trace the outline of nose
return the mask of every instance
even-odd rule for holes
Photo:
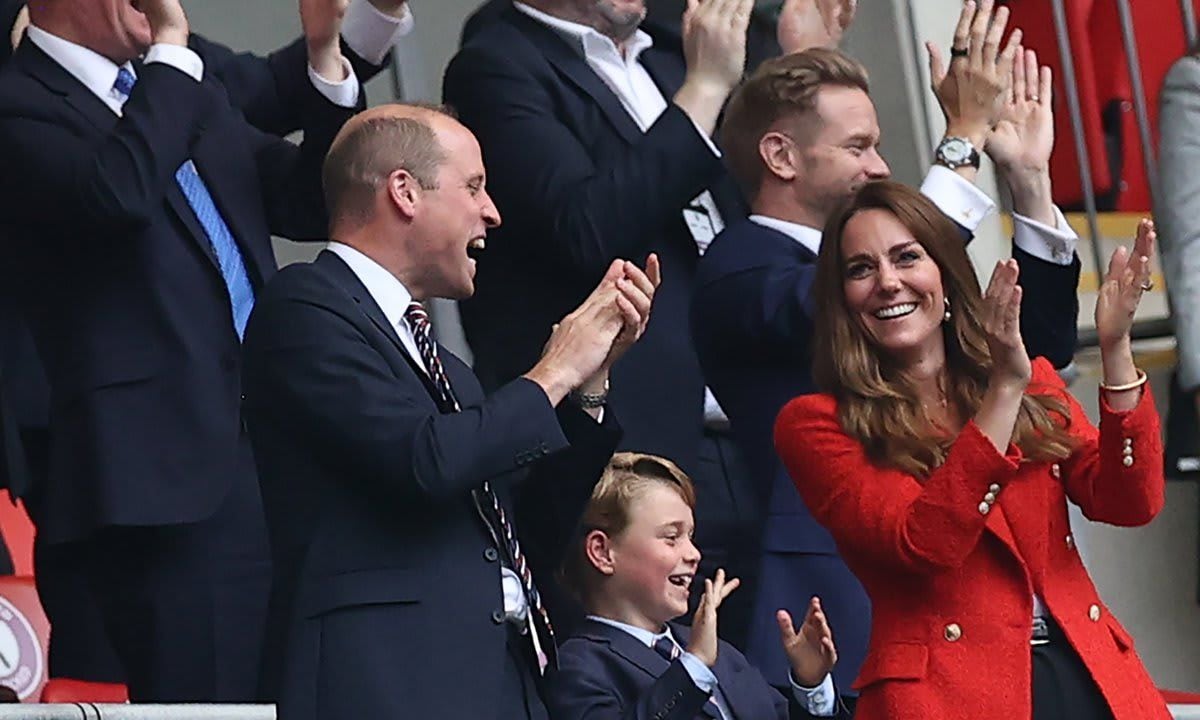
[[[889,166],[879,153],[877,148],[871,148],[867,156],[867,174],[873,180],[881,180],[889,178],[891,174]]]
[[[488,228],[494,228],[500,226],[501,222],[501,217],[499,212],[487,192],[483,190],[481,205],[481,215],[485,223]]]
[[[897,292],[901,289],[901,281],[899,272],[888,262],[882,262],[879,268],[878,275],[878,284],[881,291],[891,294]]]
[[[684,551],[684,560],[687,562],[692,563],[698,566],[701,559],[702,555],[692,539],[688,537]]]

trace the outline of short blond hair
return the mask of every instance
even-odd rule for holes
[[[819,90],[824,86],[852,87],[870,92],[867,69],[858,61],[836,49],[814,48],[764,61],[735,91],[727,107],[721,129],[721,145],[731,172],[749,198],[754,198],[762,181],[764,169],[758,148],[761,139],[780,118],[789,115],[802,115],[815,109]]]
[[[619,452],[612,457],[594,488],[564,561],[561,574],[564,586],[582,601],[586,601],[595,577],[592,566],[587,557],[584,540],[593,531],[600,530],[610,537],[617,537],[628,528],[635,503],[650,487],[661,486],[676,491],[689,508],[695,509],[696,496],[693,484],[689,476],[672,461],[651,454],[632,452]]]

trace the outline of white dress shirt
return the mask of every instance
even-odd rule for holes
[[[27,31],[28,39],[58,63],[102,101],[117,115],[121,115],[126,98],[114,89],[119,67],[109,59],[90,49],[54,35],[32,24]],[[349,46],[365,59],[377,64],[402,34],[410,32],[413,22],[408,10],[399,18],[382,13],[365,0],[353,0],[343,23],[343,36]],[[144,64],[164,63],[188,75],[198,82],[203,80],[204,64],[199,55],[187,47],[168,44],[153,44],[144,57]],[[309,65],[308,75],[315,88],[331,102],[342,107],[354,107],[358,100],[361,86],[348,61],[342,59],[347,78],[336,83],[322,77]],[[125,63],[123,67],[136,77],[136,71],[131,63]]]
[[[397,333],[403,346],[418,367],[429,374],[417,346],[413,330],[406,318],[406,312],[413,299],[412,295],[398,278],[369,257],[353,247],[337,242],[330,242],[326,248],[343,260],[355,274],[384,314],[389,324]],[[521,581],[512,569],[501,566],[501,581],[505,614],[519,622],[525,622],[528,618],[528,604]]]
[[[722,695],[715,692],[719,684],[715,675],[705,663],[681,646],[667,627],[661,633],[652,633],[644,629],[614,620],[590,614],[588,619],[614,627],[629,634],[652,649],[659,638],[667,637],[679,651],[679,657],[685,669],[699,690],[710,693],[724,720],[735,720],[735,716],[727,705]],[[805,688],[795,683],[789,673],[795,698],[806,711],[815,716],[828,717],[836,715],[836,693],[831,674],[827,674],[821,684],[815,688]]]
[[[643,132],[649,129],[668,107],[668,102],[646,69],[639,61],[640,54],[654,45],[651,36],[639,29],[627,43],[623,54],[611,39],[588,26],[564,20],[531,7],[521,2],[514,2],[513,6],[519,11],[552,29],[579,52],[585,61],[616,95],[630,116]],[[704,254],[714,237],[724,229],[725,223],[710,192],[706,190],[696,197],[681,212],[700,254]],[[705,387],[705,424],[719,428],[726,428],[729,421],[712,392]],[[692,122],[716,157],[721,155],[710,137]]]
[[[995,209],[995,203],[974,185],[951,170],[942,166],[933,166],[921,186],[921,192],[945,214],[973,233],[977,230],[983,219]],[[1042,260],[1061,265],[1069,265],[1074,258],[1078,237],[1059,209],[1054,207],[1058,227],[1052,227],[1014,212],[1014,243],[1024,251]],[[822,230],[762,215],[751,215],[749,219],[757,224],[777,230],[791,237],[815,254],[819,252]]]

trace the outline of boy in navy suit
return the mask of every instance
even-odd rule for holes
[[[701,555],[693,543],[695,494],[690,479],[673,462],[645,453],[619,453],[614,456],[594,490],[562,572],[566,586],[579,597],[589,616],[578,632],[559,649],[559,671],[550,677],[548,705],[553,717],[563,720],[681,720],[704,717],[720,720],[749,720],[849,716],[837,697],[830,674],[838,656],[819,599],[812,598],[803,624],[797,632],[787,611],[777,614],[782,642],[791,666],[792,691],[788,699],[772,688],[733,646],[717,639],[717,609],[739,583],[718,570],[714,579],[704,579],[705,592],[690,628],[669,622],[687,612],[690,585],[695,578]]]

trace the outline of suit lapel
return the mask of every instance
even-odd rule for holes
[[[718,654],[717,666],[712,670],[718,679],[718,686],[735,717],[740,717],[739,712],[740,708],[731,701],[730,692],[727,682],[731,682],[736,679],[737,674],[726,661],[722,659],[722,655]],[[668,623],[672,634],[681,647],[687,648],[690,640],[690,628],[676,623]],[[715,695],[704,703],[700,710],[701,714],[714,720],[721,720],[720,712],[715,703]]]
[[[647,49],[641,54],[639,61],[647,71],[664,97],[669,101],[683,84],[686,71],[685,67],[676,56],[658,46],[659,38],[655,36],[656,45]]]
[[[652,678],[659,678],[669,668],[669,662],[655,651],[625,631],[615,627],[589,619],[583,625],[580,631],[580,635],[602,643],[607,643],[615,653],[632,665],[640,669]]]
[[[600,108],[618,134],[629,144],[635,144],[644,135],[616,95],[576,50],[549,28],[510,7],[506,11],[506,20],[513,25],[533,43],[564,78],[590,96]]]
[[[334,253],[324,249],[318,256],[315,263],[334,277],[337,284],[345,290],[362,312],[379,331],[389,340],[401,357],[424,386],[431,399],[442,412],[447,412],[436,387],[425,371],[410,354],[401,342],[397,330],[391,326],[383,312],[366,288],[350,268]]]

